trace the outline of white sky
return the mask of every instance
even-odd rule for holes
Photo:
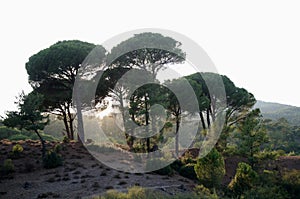
[[[239,0],[233,1],[229,0],[223,1],[177,1],[173,0],[129,1],[114,1],[110,0],[102,1],[58,1],[54,0],[46,1],[21,0],[13,1],[0,1],[0,49],[1,61],[0,86],[1,90],[0,107],[0,116],[7,110],[15,110],[15,96],[23,90],[30,91],[30,87],[27,81],[28,77],[25,68],[25,64],[30,56],[60,40],[66,40],[77,39],[98,44],[120,33],[140,28],[160,28],[172,30],[183,34],[197,42],[208,54],[215,64],[219,72],[228,76],[237,86],[245,88],[254,94],[257,99],[300,106],[299,75],[300,57],[300,1],[265,1],[259,0],[243,1]]]

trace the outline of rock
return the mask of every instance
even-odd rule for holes
[[[6,195],[8,193],[6,191],[2,191],[1,190],[0,195]]]
[[[163,187],[162,187],[159,189],[163,191],[166,192],[166,189]]]
[[[187,190],[183,184],[182,183],[179,187],[179,189],[184,190],[182,191],[186,191]]]
[[[29,182],[25,182],[23,185],[23,188],[27,190],[28,189],[32,187],[32,186]]]

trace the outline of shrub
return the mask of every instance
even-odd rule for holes
[[[253,170],[251,166],[246,163],[242,162],[238,164],[238,165],[236,173],[234,177],[228,186],[228,188],[232,191],[235,196],[241,196],[244,192],[249,190],[255,186],[257,179],[258,181],[258,176],[256,172]]]
[[[259,178],[260,184],[264,185],[265,186],[271,186],[279,184],[279,183],[281,180],[281,178],[278,171],[274,170],[263,170],[263,172],[259,174]]]
[[[197,163],[194,168],[198,178],[202,184],[209,188],[216,188],[219,186],[222,179],[225,174],[225,163],[223,158],[221,154],[214,148],[206,155],[206,156],[197,160]]]
[[[185,164],[196,163],[196,161],[194,160],[192,155],[191,152],[187,151],[183,157],[181,159],[182,163]]]
[[[196,193],[179,193],[175,195],[170,195],[166,193],[158,192],[160,191],[151,190],[136,186],[129,188],[128,193],[125,193],[119,192],[115,190],[109,190],[102,196],[94,197],[94,199],[101,199],[99,198],[108,199],[149,199],[176,199],[198,199],[200,195],[196,195]],[[208,197],[204,197],[202,198],[209,199],[217,199],[217,197],[211,197],[211,193]]]
[[[14,141],[24,140],[31,139],[27,136],[22,134],[14,134],[16,135],[12,135],[7,139]]]
[[[250,190],[246,191],[244,194],[244,198],[254,199],[258,198],[259,199],[268,199],[272,198],[281,199],[285,199],[289,198],[289,195],[287,191],[278,186],[274,186],[259,186]]]
[[[184,177],[194,180],[198,179],[197,178],[197,175],[194,168],[195,164],[190,164],[192,163],[185,165],[180,168],[179,173],[181,175]]]
[[[282,185],[292,197],[293,198],[300,198],[300,170],[293,170],[289,171],[284,171],[282,177]]]
[[[16,134],[20,134],[21,132],[21,131],[16,129],[5,127],[7,126],[1,126],[0,129],[0,140],[5,139],[7,139],[11,136]]]
[[[42,133],[41,135],[44,140],[49,141],[56,141],[59,140],[53,137],[53,136]],[[35,140],[39,140],[39,136],[38,138],[37,134],[33,133],[32,132],[29,136],[30,139]]]
[[[286,155],[286,154],[283,150],[271,151],[267,151],[263,150],[265,151],[259,152],[258,155],[257,153],[255,157],[259,160],[276,160],[278,157]]]
[[[46,134],[42,133],[41,135],[43,139],[50,142],[54,141],[58,141],[59,139],[56,138],[51,135]],[[33,140],[32,136],[36,137],[35,138],[35,140],[39,140],[39,137],[34,133],[35,134],[31,134],[30,138]]]
[[[43,159],[43,166],[48,169],[51,168],[55,168],[62,165],[62,157],[58,154],[56,152],[49,150],[51,151],[48,151]]]
[[[138,199],[143,198],[147,198],[146,190],[144,188],[136,186],[132,187],[128,190],[128,198],[134,198]]]
[[[209,189],[202,185],[198,185],[194,188],[194,192],[198,195],[199,198],[204,199],[218,199],[218,197],[216,193],[214,192],[215,193],[211,193],[211,191]]]
[[[63,148],[61,144],[56,144],[54,147],[54,152],[59,153]]]
[[[146,170],[152,170],[152,168],[157,167],[161,167],[165,165],[166,165],[166,163],[164,159],[160,158],[161,159],[157,158],[152,158],[154,159],[149,159],[146,164]],[[156,173],[160,175],[168,175],[170,176],[174,174],[174,172],[170,165],[168,165],[158,170],[154,171]]]
[[[127,199],[126,193],[121,193],[115,190],[108,190],[104,195],[104,197],[97,197],[100,199],[100,198],[109,199]]]
[[[87,145],[86,148],[91,151],[99,153],[111,153],[116,152],[117,149],[113,148],[113,146],[106,145],[102,144],[101,145],[97,144],[89,144],[91,145]]]
[[[142,145],[137,143],[138,144],[134,144],[133,148],[133,152],[136,153],[145,153],[146,152],[146,148]]]
[[[164,128],[172,128],[173,126],[174,125],[170,122],[166,122],[164,125]]]
[[[6,159],[4,162],[2,167],[1,170],[4,174],[8,174],[14,172],[14,165],[12,159]]]
[[[226,147],[224,153],[223,151],[223,155],[228,157],[236,155],[240,155],[238,153],[237,147],[234,145],[230,145]]]
[[[19,130],[11,128],[9,128],[5,126],[0,126],[0,140],[4,139],[8,139],[14,141],[25,140],[30,139],[35,140],[39,140],[39,138],[36,134],[26,130]],[[53,136],[45,134],[42,134],[42,138],[43,136],[44,140],[51,141],[55,141],[58,140],[53,137]]]
[[[66,136],[63,137],[63,142],[65,143],[69,143],[70,141],[70,139]]]
[[[13,146],[12,151],[12,157],[16,158],[20,156],[20,155],[23,151],[23,147],[19,144],[17,144]]]
[[[174,174],[174,172],[170,165],[167,166],[155,171],[155,173],[159,174],[160,175],[166,175],[170,176]]]
[[[170,165],[172,169],[178,172],[179,172],[182,166],[184,166],[184,165],[180,160],[176,159],[174,162],[173,161],[171,165]]]

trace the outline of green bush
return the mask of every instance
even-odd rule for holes
[[[2,167],[1,168],[1,172],[4,174],[8,174],[14,172],[14,165],[12,159],[6,159],[4,162]]]
[[[243,197],[247,199],[268,199],[272,198],[277,199],[285,199],[290,198],[288,192],[281,187],[277,186],[258,186],[254,188],[247,191],[243,194]]]
[[[292,197],[293,198],[300,198],[300,170],[293,170],[289,171],[284,171],[282,175],[282,185]]]
[[[191,164],[189,163],[193,164],[196,163],[196,160],[194,160],[192,155],[190,151],[189,153],[188,150],[183,157],[181,159],[182,163],[185,164]]]
[[[254,187],[257,182],[258,178],[258,174],[253,170],[251,166],[246,163],[242,162],[238,164],[238,165],[236,173],[234,177],[228,186],[229,190],[231,190],[234,195],[237,196],[241,196],[244,192],[249,190]]]
[[[63,142],[65,143],[69,143],[70,141],[70,139],[66,136],[63,137]]]
[[[24,149],[23,148],[20,144],[15,144],[17,145],[14,145],[11,152],[11,156],[14,158],[18,158],[20,156]]]
[[[218,199],[218,195],[214,192],[215,193],[211,193],[211,191],[209,189],[202,185],[198,185],[194,188],[194,192],[198,195],[199,198],[204,199]]]
[[[143,188],[141,187],[136,186],[129,188],[128,193],[122,193],[115,190],[109,190],[102,196],[94,197],[94,199],[101,199],[99,198],[108,199],[199,199],[199,195],[196,195],[196,193],[179,193],[175,195],[171,195],[157,191]],[[202,198],[209,199],[217,199],[217,197],[213,197],[207,196],[209,197],[204,197]]]
[[[42,138],[47,141],[56,141],[59,140],[53,137],[53,136],[42,133],[41,134]],[[37,134],[33,133],[32,132],[29,136],[30,139],[33,140],[39,140],[39,136],[38,138]]]
[[[264,185],[265,186],[272,186],[278,184],[281,180],[281,178],[278,171],[274,170],[263,170],[263,172],[259,174],[259,178],[260,184]]]
[[[14,134],[16,135],[11,135],[8,139],[13,141],[26,140],[31,138],[27,136],[22,134]]]
[[[15,134],[20,134],[20,131],[15,129],[9,128],[4,126],[0,126],[0,140],[5,139],[7,139],[11,136]]]
[[[214,147],[206,156],[197,160],[197,163],[194,168],[198,178],[200,182],[209,188],[216,188],[220,186],[221,181],[225,174],[225,163],[223,158],[221,154],[220,154]]]
[[[60,155],[55,152],[50,150],[51,151],[48,151],[43,159],[43,164],[44,168],[48,168],[47,169],[51,168],[55,168],[62,165],[62,159],[61,155]]]
[[[147,198],[146,190],[144,188],[136,186],[133,187],[128,190],[128,198],[134,198],[138,199],[143,198]]]
[[[106,145],[102,144],[103,145],[95,144],[89,144],[91,145],[87,145],[86,148],[91,151],[99,153],[111,153],[116,152],[116,149],[111,146]]]
[[[172,169],[178,172],[180,171],[178,170],[180,170],[183,165],[184,167],[184,165],[180,160],[176,159],[174,162],[173,161],[171,165],[170,165]]]
[[[228,157],[236,155],[239,155],[237,148],[238,147],[234,145],[230,145],[226,147],[224,152],[223,153],[224,156]]]
[[[126,193],[122,193],[115,190],[108,190],[104,195],[103,197],[98,197],[99,199],[103,198],[104,199],[126,199],[128,198]],[[96,198],[97,197],[93,198],[96,199]]]
[[[22,131],[17,129],[9,128],[5,126],[0,126],[0,140],[4,139],[8,139],[14,141],[25,140],[29,139],[34,140],[39,140],[39,138],[36,134],[26,130],[22,130]],[[42,132],[42,136],[44,140],[51,141],[57,141],[57,139],[50,135],[44,134]]]
[[[174,174],[174,172],[170,165],[167,166],[155,171],[155,173],[159,174],[160,175],[166,175],[170,176]]]
[[[197,175],[194,168],[195,164],[190,163],[190,164],[185,165],[180,168],[179,173],[182,176],[190,179],[195,180],[197,179]]]
[[[62,151],[63,148],[61,144],[59,144],[59,143],[55,145],[54,148],[54,152],[58,153]]]
[[[105,193],[103,198],[108,199],[141,199],[145,199],[149,198],[149,191],[147,194],[147,190],[141,187],[135,186],[128,189],[128,193],[122,193],[115,190],[109,190]],[[151,195],[150,196],[151,198]]]
[[[136,153],[145,153],[146,152],[146,148],[141,144],[137,143],[138,144],[134,144],[133,147],[133,152]]]
[[[264,151],[258,153],[258,155],[257,153],[255,157],[260,161],[261,160],[275,160],[279,157],[281,156],[285,156],[286,155],[285,151],[281,150],[272,151],[268,151],[264,150]]]
[[[165,165],[166,165],[166,160],[165,160],[161,158],[160,159],[158,158],[152,158],[154,159],[149,159],[146,164],[146,170],[153,170],[151,169],[157,167],[161,167]],[[174,170],[172,169],[170,165],[168,165],[158,170],[154,171],[156,173],[160,175],[168,175],[170,176],[174,174]]]

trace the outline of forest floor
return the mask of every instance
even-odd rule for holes
[[[52,169],[43,169],[41,159],[41,147],[39,141],[25,141],[11,142],[3,139],[0,143],[0,164],[2,165],[4,160],[8,158],[14,144],[19,143],[24,149],[20,157],[12,159],[16,171],[7,176],[0,176],[0,198],[20,198],[24,199],[29,198],[90,198],[94,196],[100,195],[110,189],[115,189],[121,191],[125,191],[126,189],[136,185],[161,191],[172,195],[181,192],[191,192],[197,183],[193,181],[176,174],[169,176],[164,176],[152,173],[138,174],[126,173],[112,169],[102,164],[93,157],[81,144],[76,142],[62,143],[63,149],[60,153],[64,159],[63,166]],[[226,175],[222,183],[227,184],[233,178],[238,162],[242,161],[238,157],[226,158]],[[280,168],[295,169],[300,169],[300,157],[295,156],[293,157],[281,157],[276,162]],[[47,142],[47,149],[53,148],[56,142]]]

